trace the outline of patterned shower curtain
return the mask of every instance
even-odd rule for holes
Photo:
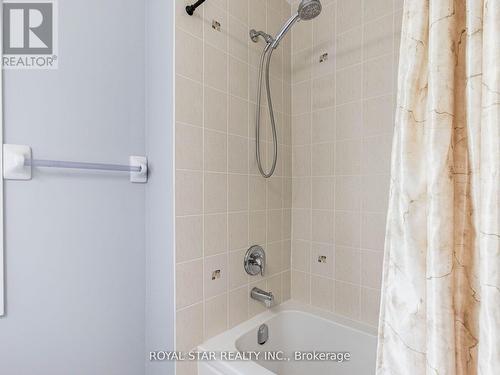
[[[391,191],[387,227],[377,366],[377,374],[500,375],[500,319],[499,184],[500,162],[499,144],[500,112],[500,0],[405,0],[399,72],[396,122],[392,161]]]

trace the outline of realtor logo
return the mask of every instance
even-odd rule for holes
[[[57,20],[56,5],[54,0],[32,0],[29,2],[17,0],[4,0],[3,5],[3,67],[7,69],[57,69]]]

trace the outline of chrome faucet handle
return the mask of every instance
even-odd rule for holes
[[[245,255],[244,262],[244,267],[247,274],[254,276],[260,273],[263,277],[265,270],[265,253],[262,247],[258,245],[254,245],[248,249]]]
[[[264,271],[265,265],[263,261],[263,258],[259,257],[258,257],[253,260],[255,265],[259,267],[260,268],[260,272],[261,276],[264,276]]]

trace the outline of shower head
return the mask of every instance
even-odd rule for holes
[[[301,20],[310,20],[316,17],[320,14],[322,10],[322,6],[319,0],[302,0],[299,5],[297,13]]]
[[[299,5],[297,13],[290,18],[283,26],[275,38],[274,42],[270,45],[273,49],[277,48],[280,42],[287,33],[298,20],[310,20],[318,16],[321,12],[322,8],[321,4],[319,0],[302,0]]]

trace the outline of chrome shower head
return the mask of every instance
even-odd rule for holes
[[[310,20],[316,17],[320,14],[322,10],[322,6],[319,0],[302,0],[299,5],[298,10],[298,14],[301,20]]]
[[[273,49],[277,48],[277,47],[283,38],[297,21],[302,20],[311,20],[316,17],[321,13],[322,8],[321,4],[319,0],[302,0],[299,5],[297,13],[292,16],[283,26],[274,39],[274,40],[270,45]]]

